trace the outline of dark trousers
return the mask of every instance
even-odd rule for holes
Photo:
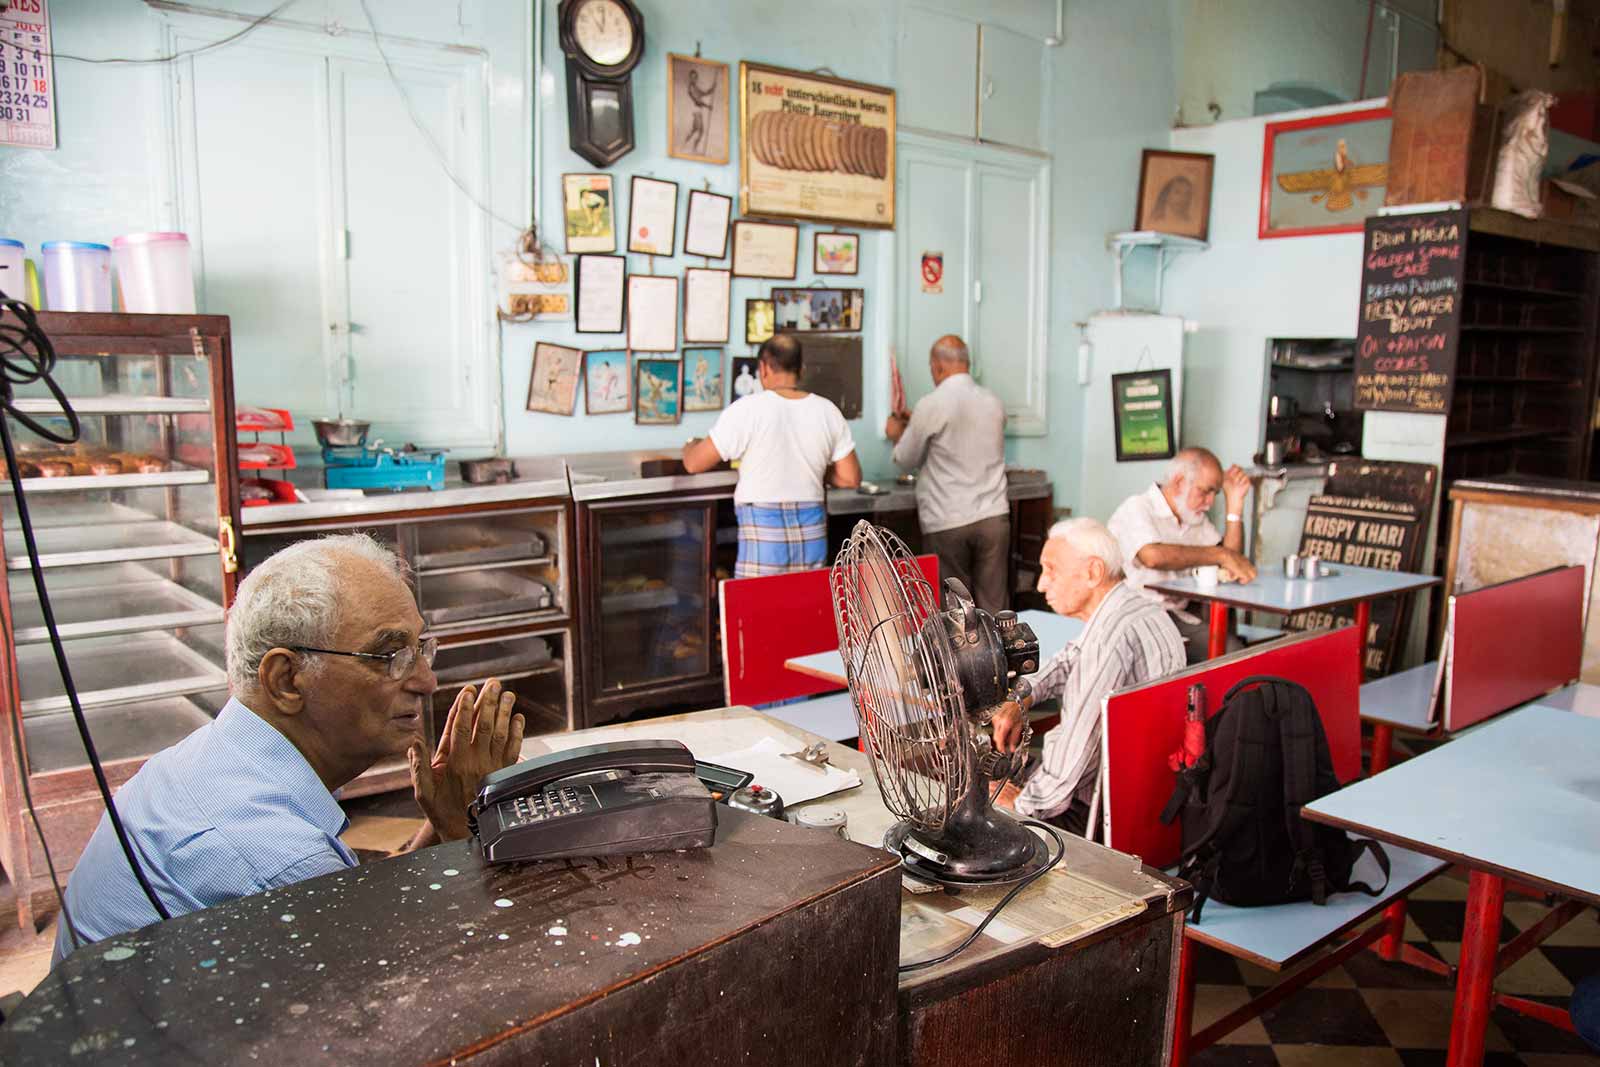
[[[1009,514],[989,518],[949,530],[923,534],[923,545],[937,555],[940,564],[941,586],[939,601],[943,602],[942,580],[949,577],[958,578],[971,594],[979,608],[991,613],[1009,608],[1010,594],[1006,587],[1010,546],[1010,523]]]
[[[1192,665],[1207,661],[1209,648],[1209,603],[1191,602],[1186,610],[1199,616],[1198,623],[1188,623],[1168,612],[1185,643],[1187,664]],[[1232,630],[1232,621],[1227,640],[1227,651],[1231,652],[1243,648],[1243,642]]]

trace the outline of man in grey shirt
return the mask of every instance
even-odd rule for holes
[[[920,469],[916,490],[919,518],[924,545],[938,555],[942,577],[956,577],[972,592],[978,606],[992,613],[1008,607],[1010,598],[1006,585],[1010,544],[1009,504],[1007,499],[1004,448],[1005,411],[1000,399],[972,379],[967,345],[956,335],[939,337],[930,350],[930,369],[935,390],[918,403],[913,413],[899,412],[890,415],[884,432],[895,444],[893,460],[902,470]]]

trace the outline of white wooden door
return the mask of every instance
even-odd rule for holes
[[[959,147],[951,148],[901,134],[897,144],[898,339],[898,360],[910,404],[933,389],[927,360],[932,343],[941,336],[952,333],[971,339],[973,305],[970,299],[973,165]],[[935,257],[943,273],[935,282],[925,275],[924,257]]]
[[[1037,436],[1046,433],[1046,330],[1048,278],[1046,243],[1048,236],[1048,164],[1023,157],[1014,163],[980,162],[975,169],[976,211],[974,274],[972,288],[976,328],[968,343],[973,351],[975,377],[1005,402],[1008,434]]]

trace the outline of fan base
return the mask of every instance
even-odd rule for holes
[[[904,873],[925,881],[952,887],[969,887],[1001,885],[1017,882],[1033,874],[1046,865],[1049,851],[1043,840],[1020,824],[1011,824],[1031,844],[1013,864],[1000,869],[986,868],[982,862],[974,863],[972,857],[960,858],[951,856],[946,863],[939,863],[923,854],[928,851],[947,852],[948,847],[944,842],[919,835],[915,846],[907,846],[906,839],[917,831],[909,821],[899,821],[885,833],[884,848],[901,856]]]

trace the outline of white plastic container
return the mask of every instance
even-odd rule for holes
[[[25,247],[22,242],[8,238],[0,238],[0,291],[12,299],[25,300],[27,295],[26,286]]]
[[[194,314],[196,307],[188,237],[181,232],[155,232],[124,235],[113,239],[112,248],[121,294],[122,310],[132,313]]]
[[[47,241],[41,245],[45,304],[51,311],[112,312],[111,253],[109,246],[97,243],[72,241]]]

